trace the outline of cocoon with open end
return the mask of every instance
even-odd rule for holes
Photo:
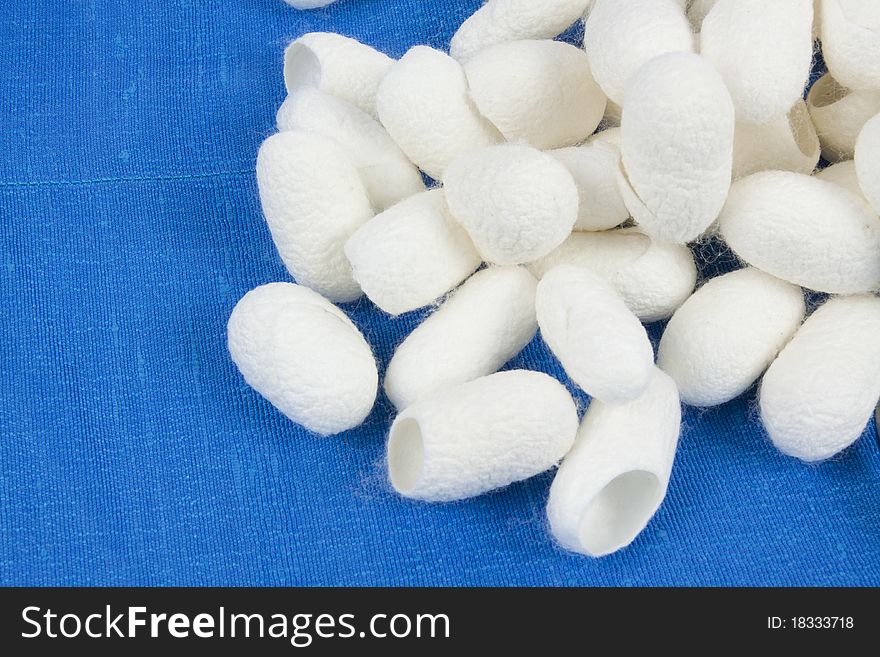
[[[393,62],[391,58],[362,43],[339,34],[322,32],[306,33],[294,41],[286,48],[284,56],[284,79],[287,92],[291,93],[303,87],[315,87],[350,103],[376,117],[376,95],[378,86]]]
[[[431,177],[439,180],[450,162],[462,154],[504,140],[497,129],[479,113],[470,98],[466,76],[460,64],[446,54],[425,46],[415,46],[391,67],[379,87],[377,105],[380,121],[410,160]]]
[[[774,445],[785,454],[810,462],[828,459],[854,442],[864,431],[880,395],[880,299],[866,295],[832,298],[811,315],[772,364],[765,375],[760,389],[760,412],[765,427]]]
[[[609,404],[596,399],[592,401],[582,421],[573,447],[560,466],[550,489],[547,511],[551,532],[562,547],[571,551],[595,557],[601,557],[626,547],[642,532],[661,505],[666,493],[680,433],[681,409],[675,383],[657,368],[653,368],[650,385],[642,396],[625,404]]]
[[[676,381],[682,402],[693,406],[708,407],[724,403],[742,394],[759,378],[802,323],[805,307],[802,289],[751,267],[710,279],[675,312],[664,331],[658,350],[657,365]]]
[[[812,36],[813,0],[718,0],[703,20],[700,41],[700,53],[721,75],[732,97],[738,120],[750,123],[764,123],[784,114],[801,98],[809,76],[812,59],[813,40]]]
[[[471,97],[479,112],[495,126],[508,141],[525,141],[539,149],[557,148],[582,142],[593,133],[603,117],[606,97],[592,77],[587,56],[581,49],[566,43],[547,40],[522,40],[498,44],[481,51],[464,64]]]
[[[858,137],[856,144],[854,161],[859,185],[864,195],[878,213],[880,210],[880,114],[878,114],[865,124]]]
[[[774,118],[764,124],[757,124],[738,121],[735,125],[733,163],[733,179],[737,179],[761,170],[786,170],[809,174],[815,169],[820,157],[820,143],[806,106],[802,100],[798,100],[788,113]]]
[[[640,396],[648,386],[653,371],[653,350],[645,329],[611,285],[585,267],[563,265],[550,270],[538,283],[536,295],[536,314],[542,337],[574,383],[592,397],[611,403],[626,402]]]
[[[247,293],[236,305],[228,321],[228,348],[231,356],[247,383],[291,420],[318,434],[331,435],[353,428],[362,423],[373,407],[378,385],[377,367],[370,348],[359,331],[343,312],[311,289],[289,283],[274,283],[261,286]]]
[[[373,216],[371,204],[359,174],[345,151],[333,141],[320,135],[299,131],[288,131],[272,135],[261,144],[257,159],[256,174],[263,211],[274,242],[285,265],[297,282],[313,289],[334,302],[352,301],[361,295],[361,290],[353,278],[349,263],[344,253],[344,244],[359,226]]]
[[[428,305],[464,280],[479,267],[481,260],[465,230],[451,218],[447,209],[443,190],[435,189],[412,196],[378,215],[361,226],[346,243],[345,252],[351,264],[354,277],[368,297],[378,306],[390,314],[395,315]]]
[[[808,108],[821,144],[822,156],[830,162],[852,159],[858,134],[869,119],[880,111],[880,90],[868,90],[854,91],[841,86],[829,73],[821,77],[811,88],[807,98]]]
[[[406,157],[386,131],[373,117],[351,104],[315,88],[306,87],[297,90],[288,96],[278,111],[276,121],[279,130],[284,131],[297,129],[320,134],[337,142],[349,155],[360,174],[373,205],[381,210],[425,189],[424,183],[418,170]]]
[[[720,232],[731,249],[745,262],[779,278],[816,291],[844,294],[860,293],[880,289],[880,219],[863,200],[839,186],[814,177],[791,172],[767,171],[753,174],[734,183],[719,221]]]
[[[389,477],[396,491],[406,497],[434,502],[459,500],[478,495],[536,475],[557,464],[572,446],[578,426],[577,411],[571,396],[562,384],[544,373],[522,370],[497,373],[446,389],[403,410],[391,426],[387,448]]]
[[[451,213],[467,230],[483,259],[493,264],[504,265],[526,263],[545,255],[560,244],[570,233],[578,217],[578,190],[574,180],[564,165],[550,155],[523,144],[504,144],[487,147],[461,156],[450,165],[442,180]]]
[[[655,238],[678,243],[686,243],[699,237],[715,220],[724,203],[731,182],[734,132],[734,108],[729,94],[719,75],[696,54],[672,53],[655,58],[641,68],[630,85],[624,108],[621,127],[621,168],[618,180],[624,200],[633,217],[646,233]]]
[[[674,0],[597,0],[585,22],[584,46],[588,55],[593,76],[610,100],[625,107],[624,97],[632,77],[645,63],[661,54],[681,51],[692,52],[694,44],[693,34],[681,3]]]
[[[575,232],[551,253],[529,265],[530,270],[540,279],[554,267],[567,264],[588,268],[612,285],[631,311],[643,322],[653,322],[670,316],[693,292],[697,275],[696,267],[692,252],[686,246],[652,240],[635,227],[601,232]]]
[[[521,351],[533,338],[537,330],[535,311],[535,292],[537,281],[526,269],[518,267],[489,267],[472,276],[398,346],[386,370],[384,388],[388,397],[397,408],[401,409],[444,388],[493,373]]]
[[[543,0],[539,3],[532,0],[490,0],[463,22],[451,39],[450,55],[463,62],[483,49],[499,43],[524,39],[550,39],[560,34],[582,17],[592,0]]]
[[[844,188],[858,196],[864,198],[864,195],[859,184],[854,160],[847,160],[832,165],[814,174],[818,179],[838,185]]]
[[[853,89],[880,89],[880,4],[874,0],[822,0],[822,21],[821,36],[823,57],[830,73],[844,86]]]

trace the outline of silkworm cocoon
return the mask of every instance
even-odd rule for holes
[[[843,85],[852,89],[880,89],[880,3],[869,0],[822,0],[822,23],[821,34],[823,57],[830,73]]]
[[[452,38],[450,45],[450,54],[458,60],[464,61],[483,49],[499,43],[524,39],[550,39],[563,32],[576,21],[581,18],[592,0],[543,0],[539,3],[532,0],[489,0],[460,26]]]
[[[488,147],[462,156],[451,164],[443,178],[449,208],[452,214],[467,230],[483,259],[490,263],[502,265],[525,263],[545,255],[561,243],[570,233],[578,217],[578,189],[571,175],[563,164],[550,155],[523,144],[502,144]]]
[[[760,377],[803,321],[805,310],[802,289],[751,267],[710,279],[675,312],[664,332],[658,350],[657,363],[677,384],[682,402],[687,404],[704,407],[722,404],[740,395]]]
[[[647,387],[653,370],[653,350],[645,329],[610,284],[586,268],[568,265],[551,269],[538,284],[536,295],[536,314],[542,337],[574,383],[594,398],[611,403],[629,401],[641,395]]]
[[[822,156],[831,163],[853,158],[857,135],[869,119],[880,111],[880,90],[870,90],[854,91],[841,86],[829,73],[821,77],[812,87],[807,98],[808,108],[822,147]]]
[[[247,383],[293,421],[320,435],[332,435],[360,425],[373,407],[378,385],[377,367],[370,348],[359,331],[343,312],[318,294],[304,287],[288,283],[273,283],[251,290],[237,304],[228,321],[228,346],[231,356]]]
[[[719,75],[696,54],[672,53],[655,58],[641,68],[633,79],[624,107],[621,129],[621,168],[619,182],[624,200],[632,215],[646,233],[656,238],[677,243],[685,243],[696,239],[712,224],[724,203],[730,184],[732,165],[734,130],[734,110],[729,93]]]
[[[535,291],[537,282],[529,272],[520,267],[490,267],[477,273],[452,294],[448,300],[409,335],[397,348],[387,368],[384,383],[385,392],[395,406],[401,409],[444,388],[478,378],[495,372],[524,348],[533,338],[537,330],[535,314]]]
[[[839,162],[824,169],[814,175],[819,179],[841,186],[856,195],[865,198],[859,184],[854,161],[848,160]]]
[[[424,46],[418,46],[411,49],[391,67],[380,85],[377,97],[377,108],[381,122],[409,159],[431,177],[439,179],[451,161],[461,154],[504,140],[496,128],[480,115],[469,96],[466,76],[460,64],[446,54]]]
[[[624,96],[631,79],[643,64],[661,54],[681,51],[692,52],[694,37],[681,3],[674,0],[601,0],[594,5],[585,23],[584,45],[589,59],[593,76],[610,100],[624,106]]]
[[[464,229],[453,220],[447,209],[443,190],[437,189],[415,195],[394,206],[362,225],[345,244],[345,252],[351,264],[354,277],[368,297],[382,309],[395,315],[427,305],[457,285],[476,270],[481,260]]]
[[[814,170],[820,158],[820,144],[804,101],[798,100],[789,112],[762,124],[757,124],[738,121],[735,128],[733,162],[733,178],[737,179],[761,170],[785,170],[808,174]]]
[[[693,292],[697,274],[696,267],[692,253],[686,246],[652,240],[634,227],[603,232],[575,232],[551,253],[530,265],[530,269],[539,279],[556,266],[569,264],[588,268],[611,284],[632,312],[643,322],[653,322],[670,316]]]
[[[545,373],[521,370],[497,373],[450,388],[408,407],[398,415],[391,427],[387,447],[389,478],[396,491],[406,497],[434,502],[459,500],[478,495],[543,472],[558,463],[571,447],[578,427],[577,410],[566,388]]]
[[[763,378],[759,400],[762,420],[773,443],[784,453],[806,461],[817,461],[827,459],[854,442],[863,432],[880,396],[880,299],[865,295],[832,298],[811,315],[772,364]]]
[[[376,116],[376,95],[378,86],[393,62],[388,56],[351,38],[336,33],[315,32],[305,34],[292,42],[284,52],[284,79],[287,92],[291,93],[303,87],[315,87],[353,104],[369,114]]]
[[[573,447],[560,466],[550,489],[547,511],[551,532],[564,549],[595,557],[604,556],[627,546],[641,533],[660,506],[665,496],[678,442],[681,417],[680,403],[674,381],[654,367],[650,384],[643,396],[624,404],[608,404],[598,400],[592,401],[583,419]]]
[[[764,123],[784,114],[801,98],[809,76],[813,49],[812,31],[813,11],[812,0],[777,0],[773,2],[762,0],[718,0],[702,22],[700,52],[720,73],[729,90],[735,106],[738,120],[753,123]]]
[[[362,294],[353,278],[349,263],[344,253],[344,244],[359,226],[373,216],[371,205],[359,174],[344,150],[331,140],[316,134],[298,131],[276,133],[264,141],[259,150],[256,170],[262,208],[274,242],[285,265],[297,282],[313,289],[333,301],[341,302],[354,300]]]
[[[384,209],[405,198],[424,190],[424,184],[418,169],[410,162],[384,129],[374,118],[353,105],[315,88],[304,87],[288,96],[277,113],[277,126],[280,131],[297,129],[320,134],[337,142],[349,155],[360,174],[373,205],[379,209]]]
[[[487,119],[510,141],[525,141],[539,149],[557,148],[582,142],[593,133],[601,120],[605,109],[605,96],[592,77],[588,59],[582,50],[566,43],[547,40],[520,40],[495,45],[481,51],[464,64],[471,97],[478,111]]]
[[[857,176],[861,190],[876,211],[880,213],[880,113],[867,122],[861,131],[857,140],[854,159]]]
[[[861,199],[841,187],[810,176],[790,172],[769,171],[753,174],[734,183],[719,221],[720,231],[728,245],[745,262],[782,279],[816,291],[844,294],[860,293],[880,288],[880,219]]]

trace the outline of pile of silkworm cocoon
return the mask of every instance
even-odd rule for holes
[[[870,0],[489,0],[459,27],[447,52],[415,45],[397,60],[338,33],[308,33],[296,39],[284,52],[286,99],[277,114],[277,131],[260,146],[256,171],[262,208],[279,255],[295,281],[266,284],[244,295],[228,321],[228,348],[245,381],[291,420],[322,436],[359,426],[375,406],[380,376],[370,345],[338,304],[366,296],[388,317],[430,306],[434,311],[398,346],[384,373],[383,392],[398,411],[387,437],[388,480],[399,495],[432,503],[473,497],[557,467],[546,508],[549,530],[564,549],[597,557],[628,546],[649,522],[666,495],[681,428],[681,404],[708,408],[736,398],[756,384],[761,421],[776,449],[808,463],[828,459],[853,443],[864,431],[880,397],[880,4]],[[571,382],[592,398],[582,418],[568,388],[544,372],[501,369],[539,333]],[[743,267],[699,282],[694,252],[711,239],[731,250]],[[820,44],[828,72],[809,87],[814,50]],[[553,39],[583,20],[584,47]],[[644,324],[668,319],[656,355]]]

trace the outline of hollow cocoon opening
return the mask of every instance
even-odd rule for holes
[[[569,235],[578,217],[578,188],[566,167],[550,155],[523,144],[504,144],[487,147],[461,156],[450,165],[443,178],[449,208],[452,214],[467,230],[483,259],[493,264],[506,265],[529,262],[549,253]]]
[[[643,322],[653,322],[670,316],[693,292],[697,274],[693,253],[685,246],[652,240],[635,227],[602,232],[575,232],[551,253],[528,266],[539,279],[556,266],[568,264],[589,268],[612,285],[632,312]]]
[[[646,233],[656,238],[677,243],[686,243],[699,237],[714,221],[723,205],[730,186],[732,167],[734,131],[734,110],[729,93],[719,75],[697,55],[686,53],[672,53],[657,57],[642,67],[634,78],[627,94],[621,125],[621,166],[618,180],[624,200],[633,217]]]
[[[395,406],[401,409],[446,387],[475,379],[495,372],[524,348],[538,331],[535,315],[535,290],[537,282],[529,272],[519,267],[489,267],[472,276],[398,346],[387,368],[384,383],[385,392]]]
[[[878,114],[865,124],[859,135],[856,144],[854,161],[859,185],[864,195],[878,213],[880,210],[880,114]]]
[[[785,170],[808,174],[814,170],[820,158],[820,143],[805,104],[802,100],[798,100],[789,112],[762,124],[757,124],[737,121],[734,134],[733,179],[737,179],[761,170]]]
[[[278,111],[276,121],[279,130],[284,131],[297,129],[322,135],[335,141],[347,152],[360,174],[373,205],[379,209],[384,209],[405,198],[424,190],[424,183],[418,170],[406,157],[386,131],[373,117],[351,104],[312,87],[303,87],[289,95]]]
[[[648,386],[653,371],[653,350],[645,329],[610,284],[587,268],[563,264],[547,272],[536,288],[536,314],[542,337],[574,383],[594,398],[611,403],[627,402],[640,396]]]
[[[843,85],[852,89],[880,89],[880,4],[875,1],[857,0],[822,0],[822,23],[821,34],[823,57],[830,73]]]
[[[247,293],[236,305],[229,319],[227,330],[229,352],[246,382],[290,419],[321,435],[332,435],[360,425],[373,407],[378,385],[377,367],[370,348],[359,331],[343,312],[311,289],[288,283],[273,283],[261,286]]]
[[[400,413],[391,426],[387,449],[390,482],[402,496],[429,501],[449,501],[467,498],[531,477],[552,467],[567,453],[574,440],[578,423],[576,407],[566,388],[544,373],[522,370],[497,373],[449,388],[410,406]]]
[[[284,62],[284,79],[287,91],[291,93],[300,88],[312,86],[353,104],[369,114],[376,116],[376,95],[379,84],[394,61],[388,56],[351,38],[336,33],[315,32],[305,34],[294,41],[285,49]]]
[[[353,278],[349,263],[344,253],[344,244],[357,228],[373,216],[371,204],[359,174],[345,151],[333,141],[320,135],[296,130],[278,133],[265,140],[259,149],[256,170],[262,208],[274,242],[285,265],[297,282],[315,290],[332,301],[342,302],[354,300],[362,294]]]
[[[588,59],[582,50],[566,43],[546,40],[522,40],[498,44],[481,51],[464,64],[472,100],[481,114],[487,119],[510,141],[524,141],[539,149],[557,148],[582,142],[595,131],[604,113],[606,97],[591,75]]]
[[[816,173],[814,177],[841,186],[851,192],[860,197],[865,198],[859,184],[854,160],[847,160],[832,165]]]
[[[694,37],[681,3],[674,0],[601,0],[595,4],[585,22],[584,46],[588,55],[593,76],[609,99],[620,105],[624,105],[624,97],[632,77],[648,61],[661,54],[681,51],[692,52]]]
[[[658,351],[657,363],[677,384],[682,402],[687,404],[704,407],[722,404],[744,393],[763,373],[803,321],[805,310],[802,289],[751,267],[711,279],[687,300],[673,315],[663,334]]]
[[[561,464],[550,489],[547,511],[551,532],[564,549],[596,557],[610,554],[629,545],[648,524],[665,497],[680,432],[681,410],[675,383],[666,375],[654,367],[650,384],[643,396],[624,404],[608,404],[598,400],[592,401],[582,421],[574,446]]]
[[[831,163],[853,158],[857,135],[869,119],[880,111],[880,90],[870,90],[854,91],[841,86],[830,74],[824,74],[812,87],[807,98],[808,108],[821,144],[822,156]]]
[[[753,174],[734,183],[719,221],[720,232],[731,249],[745,262],[777,277],[816,291],[844,294],[860,293],[880,288],[880,219],[862,199],[839,186],[814,177],[790,172],[766,171]]]
[[[466,76],[460,64],[444,53],[424,46],[415,46],[389,69],[379,88],[377,99],[377,108],[381,122],[409,159],[431,177],[439,180],[451,161],[463,153],[504,140],[497,129],[481,116],[470,99]]]
[[[450,54],[458,60],[464,61],[483,49],[499,43],[524,39],[550,39],[562,33],[582,16],[592,0],[542,0],[538,2],[531,0],[490,0],[463,22],[453,36],[450,45]]]
[[[361,226],[346,243],[345,252],[351,264],[354,277],[365,293],[378,306],[394,316],[429,304],[457,285],[476,270],[481,261],[466,232],[449,215],[443,190],[435,189],[412,196],[378,215]]]
[[[854,442],[864,431],[880,395],[880,299],[866,295],[832,298],[811,315],[771,365],[764,377],[760,391],[760,411],[765,428],[776,447],[784,453],[806,461],[817,461],[829,458]]]

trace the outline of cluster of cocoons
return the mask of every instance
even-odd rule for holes
[[[374,406],[381,380],[371,347],[338,304],[366,296],[385,318],[428,307],[432,309],[398,346],[384,371],[382,390],[398,413],[389,428],[386,450],[389,482],[404,497],[432,502],[463,500],[558,467],[547,501],[548,526],[561,548],[596,557],[627,547],[647,525],[666,496],[680,433],[682,405],[706,408],[726,403],[754,388],[765,433],[780,452],[811,463],[831,458],[862,436],[880,396],[880,3],[852,0],[489,0],[455,32],[448,52],[417,45],[396,60],[346,36],[314,32],[297,38],[284,53],[284,79],[288,94],[276,117],[278,132],[262,143],[257,160],[257,182],[268,229],[295,283],[270,283],[247,293],[234,309],[228,323],[228,350],[247,383],[296,423],[319,435],[335,435],[360,425]],[[583,417],[566,386],[542,372],[503,369],[538,333],[571,385],[592,398]],[[698,277],[701,245],[710,239],[731,249],[743,267],[708,279]],[[818,38],[829,69],[805,94]],[[580,19],[584,22],[584,48],[553,39]],[[656,353],[644,324],[667,320]],[[330,3],[287,0],[300,9]]]

